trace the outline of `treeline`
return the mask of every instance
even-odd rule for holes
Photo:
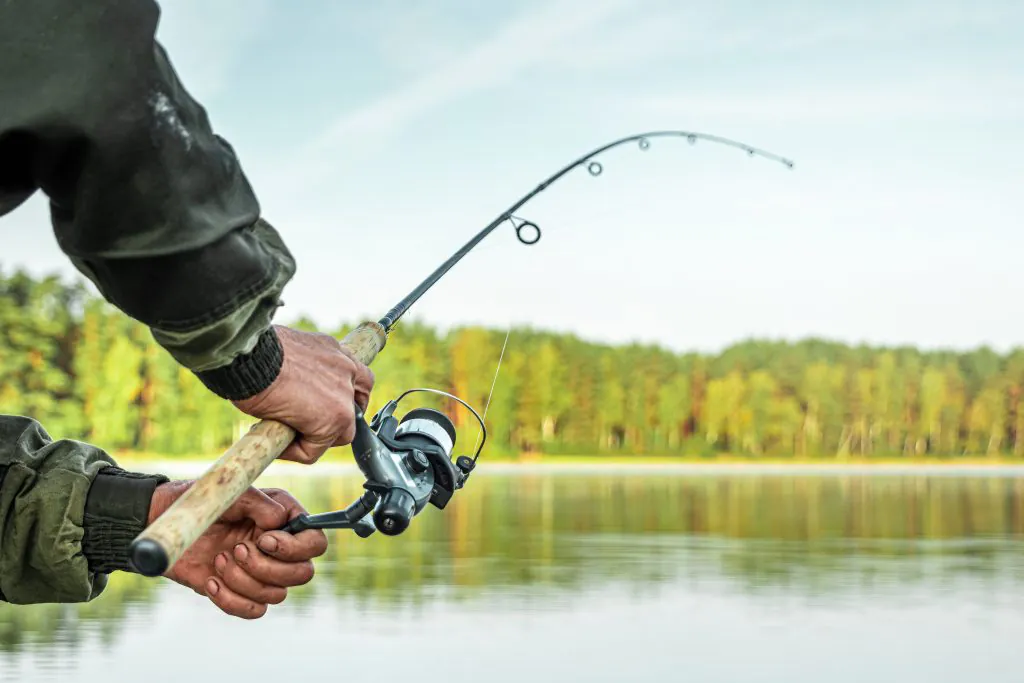
[[[530,329],[513,329],[487,416],[489,454],[668,454],[711,457],[722,454],[758,457],[842,458],[1024,455],[1024,349],[1002,356],[985,347],[968,353],[854,346],[819,340],[797,342],[745,341],[716,355],[675,353],[648,345],[609,346]],[[155,343],[146,329],[88,293],[84,287],[52,277],[38,280],[19,272],[6,276],[0,271],[0,413],[29,415],[42,421],[53,436],[87,440],[113,451],[127,449],[163,454],[210,454],[232,443],[253,421],[210,393]],[[434,387],[454,394],[483,410],[506,332],[470,327],[444,332],[416,322],[400,325],[373,366],[377,379],[371,411],[411,387]],[[464,411],[451,404],[432,403],[449,411],[460,427],[461,451],[470,449],[477,434]],[[350,327],[325,331],[341,337]],[[308,320],[295,325],[315,330]]]

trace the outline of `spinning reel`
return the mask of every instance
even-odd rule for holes
[[[485,420],[465,401],[443,391],[420,388],[407,391],[388,403],[367,424],[361,409],[356,405],[356,433],[351,445],[357,465],[366,478],[364,495],[344,510],[311,515],[303,514],[290,521],[282,530],[297,533],[306,529],[351,529],[363,539],[377,531],[390,536],[398,535],[408,527],[412,519],[430,503],[439,509],[444,509],[456,491],[462,488],[475,466],[486,440]],[[451,458],[456,440],[456,431],[453,423],[446,415],[434,409],[422,407],[411,409],[400,421],[393,415],[400,401],[408,395],[417,392],[433,393],[455,400],[469,410],[480,424],[483,436],[473,457],[462,455],[453,462]]]

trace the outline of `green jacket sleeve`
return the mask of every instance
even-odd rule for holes
[[[119,469],[108,455],[94,446],[71,440],[53,441],[40,424],[26,417],[0,416],[0,600],[20,604],[88,601],[100,594],[106,585],[107,575],[114,570],[130,570],[128,555],[129,542],[146,526],[152,492],[167,477],[129,473]]]
[[[281,369],[282,351],[270,324],[282,291],[295,272],[294,260],[275,229],[260,217],[260,207],[231,146],[213,130],[205,110],[184,88],[155,36],[160,10],[153,0],[0,0],[0,216],[12,210],[38,191],[49,199],[52,227],[61,248],[110,303],[151,328],[155,340],[218,395],[232,399],[246,398],[269,386]],[[127,545],[145,526],[153,490],[165,478],[127,473],[97,447],[69,440],[53,441],[40,425],[29,418],[0,416],[0,598],[10,602],[78,602],[97,596],[111,571],[128,568]]]
[[[257,393],[273,381],[281,365],[280,349],[270,324],[283,289],[295,272],[295,263],[276,231],[260,217],[260,208],[232,147],[213,130],[205,109],[191,97],[178,78],[166,53],[155,39],[160,10],[153,0],[18,0],[0,3],[0,215],[40,190],[50,199],[52,225],[60,247],[111,303],[151,328],[156,340],[218,395],[236,400]]]

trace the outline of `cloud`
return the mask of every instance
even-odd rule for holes
[[[205,0],[176,0],[161,3],[161,18],[156,37],[167,49],[172,63],[189,92],[201,102],[206,102],[224,91],[230,84],[230,75],[242,58],[249,43],[268,24],[272,5],[270,0],[248,0],[243,3],[209,2]]]
[[[837,7],[827,2],[809,9],[802,3],[795,4],[788,13],[773,13],[778,23],[768,22],[765,26],[768,31],[782,33],[781,45],[792,49],[849,42],[866,45],[888,43],[899,46],[906,46],[908,41],[923,39],[931,41],[953,38],[961,39],[975,32],[1000,31],[1019,24],[1024,18],[1024,9],[1019,3],[1011,2],[967,3],[959,1],[918,0],[882,5],[869,12],[852,4]]]
[[[564,0],[523,15],[489,38],[452,57],[442,66],[346,114],[334,122],[310,147],[315,148],[335,145],[370,134],[378,134],[397,128],[425,112],[479,89],[495,87],[513,78],[530,68],[546,62],[559,48],[562,43],[602,23],[630,5],[626,0],[591,0],[584,4],[573,0]]]
[[[737,94],[732,92],[642,96],[632,101],[631,106],[660,115],[702,117],[729,117],[762,122],[863,122],[869,119],[876,122],[897,119],[926,120],[968,118],[980,120],[1017,119],[1024,115],[1024,89],[977,89],[973,92],[966,92],[959,87],[927,88],[907,84],[870,87],[861,86],[845,88],[799,89],[766,93]]]
[[[395,11],[395,5],[387,3],[373,3],[360,7],[346,5],[341,21],[358,26],[369,37],[366,56],[368,61],[377,65],[378,70],[390,69],[406,78],[413,78],[440,67],[474,43],[483,28],[476,25],[471,17],[466,17],[465,7],[459,3],[432,1],[420,4],[405,2],[401,5],[401,11]]]
[[[728,0],[703,6],[657,0],[638,4],[630,18],[605,25],[604,30],[591,36],[586,44],[568,43],[551,60],[561,66],[584,71],[638,64],[663,65],[669,60],[687,58],[699,61],[729,55],[772,57],[795,55],[822,48],[837,50],[848,48],[869,50],[887,47],[903,50],[916,40],[955,43],[967,36],[1005,31],[1024,20],[1024,6],[1019,3],[992,3],[981,6],[936,0],[890,3],[865,12],[862,7],[829,3],[780,2],[761,6],[738,0]],[[871,59],[870,51],[861,55]]]

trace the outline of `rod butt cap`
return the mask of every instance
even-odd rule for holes
[[[140,573],[146,576],[155,577],[164,574],[168,568],[168,556],[164,549],[155,541],[151,539],[140,539],[133,542],[130,548],[130,555],[132,566]]]

